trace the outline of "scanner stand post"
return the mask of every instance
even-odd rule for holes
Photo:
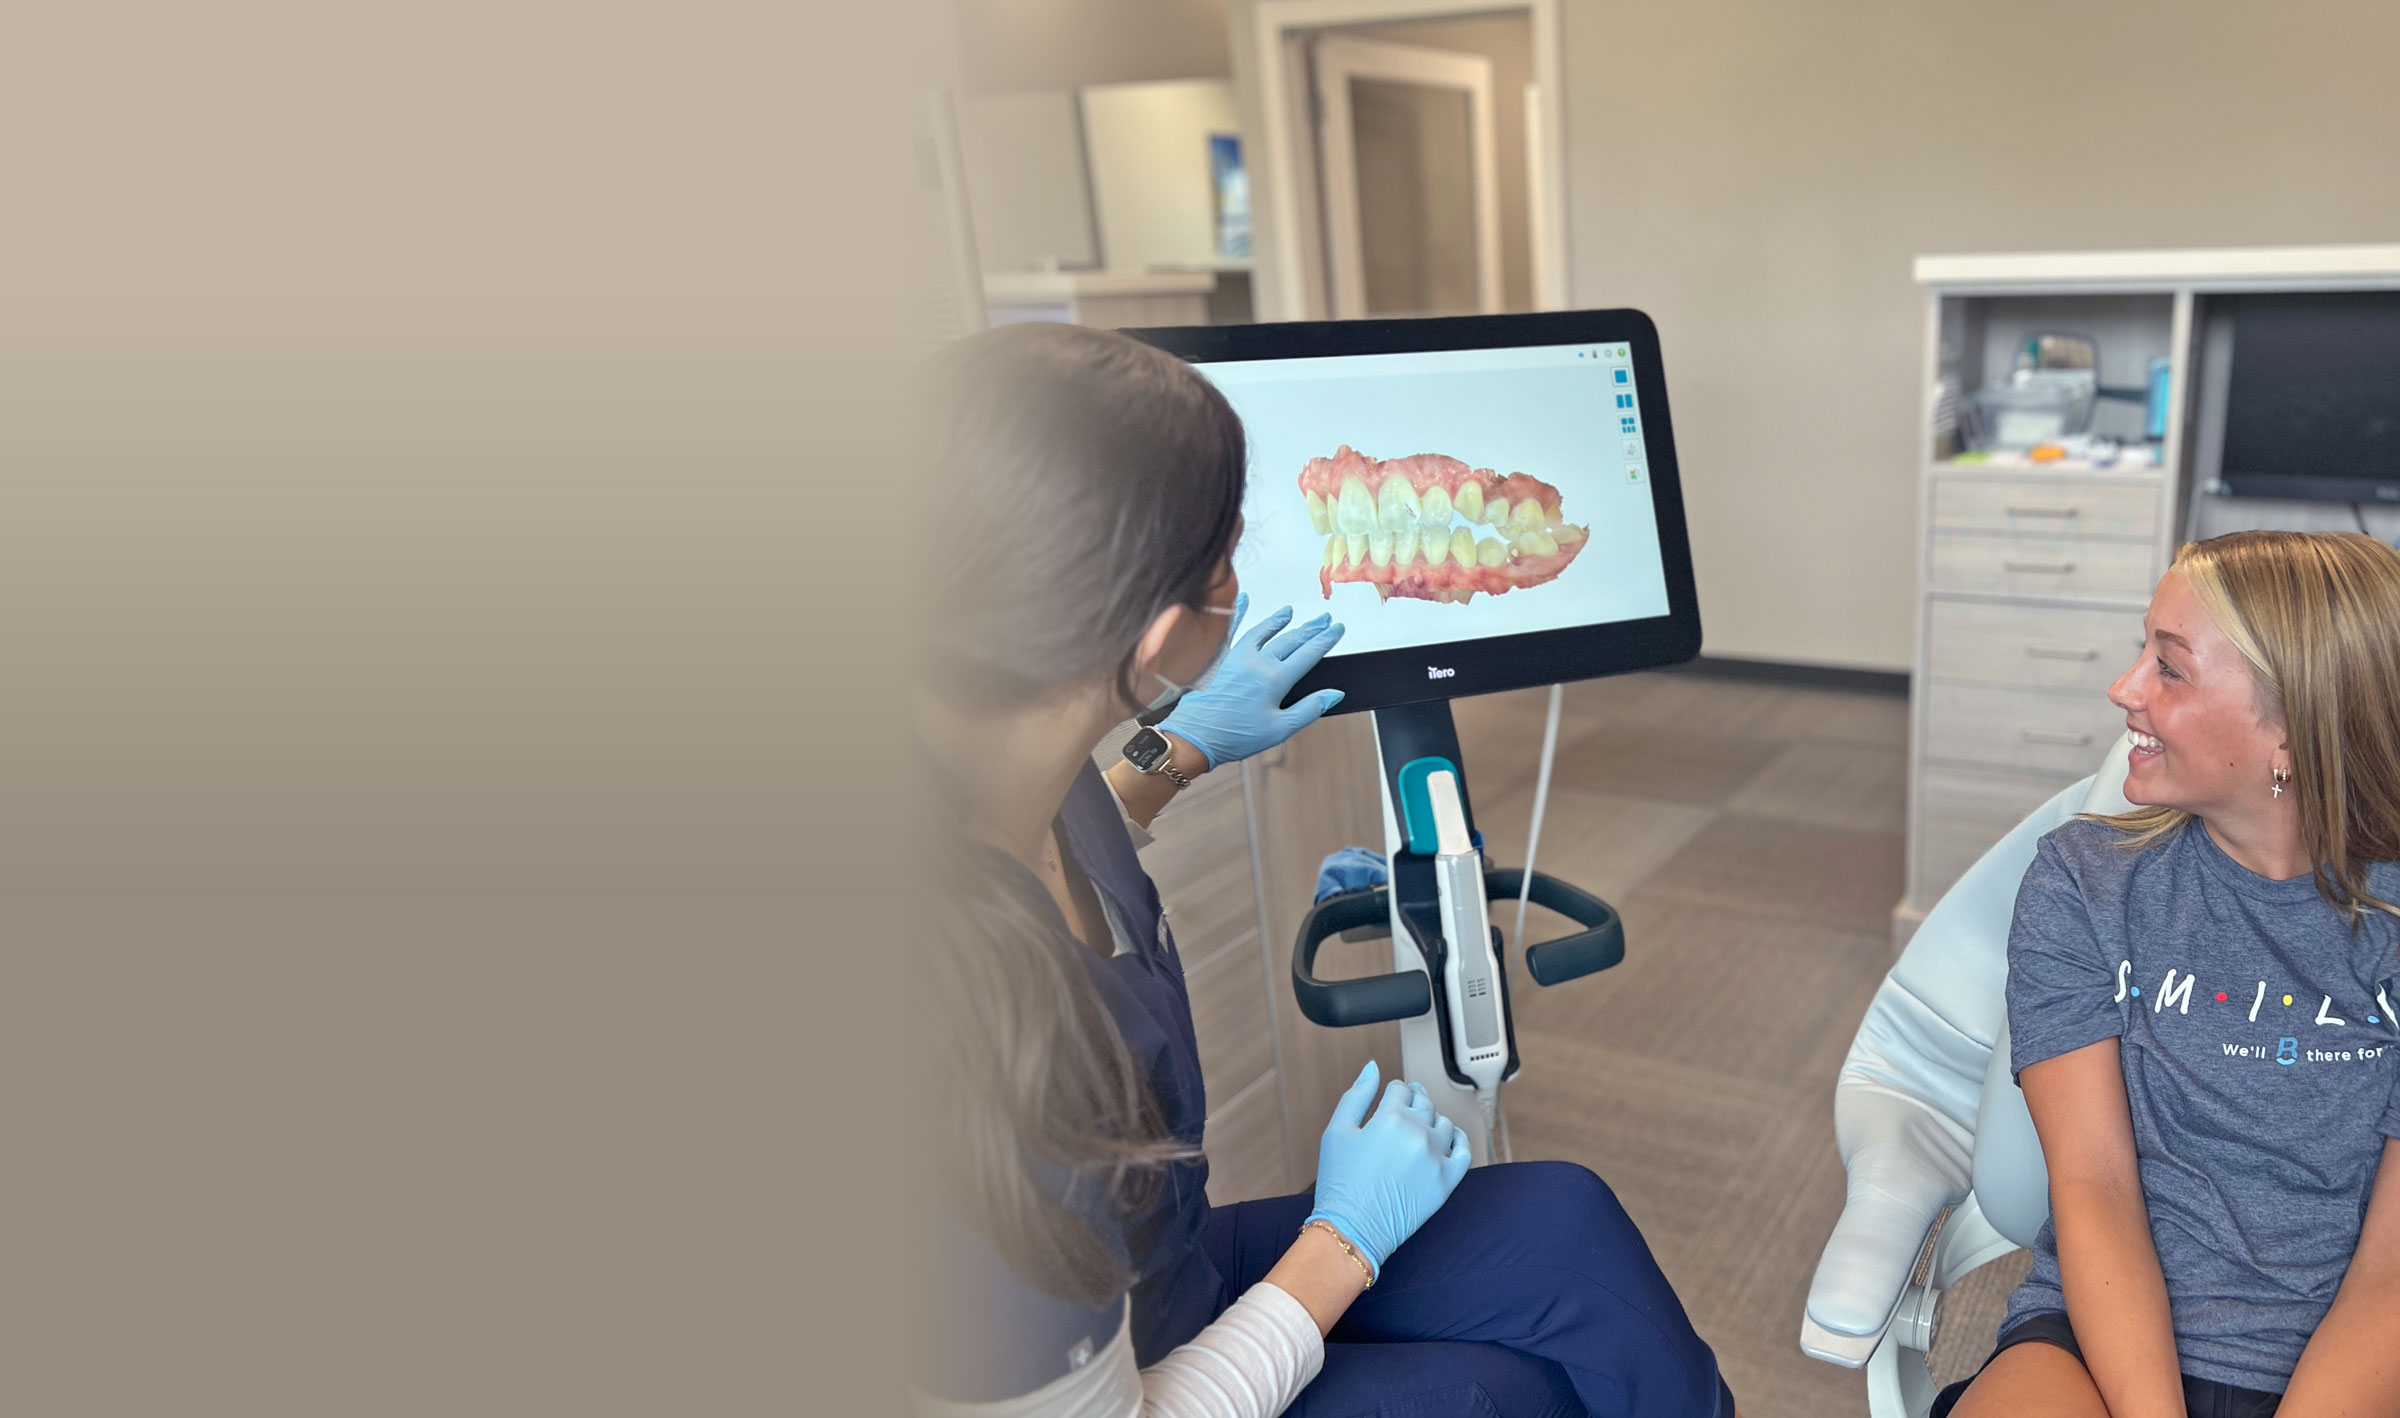
[[[1492,1160],[1492,1141],[1474,1086],[1454,1055],[1443,973],[1452,944],[1445,935],[1434,855],[1412,852],[1402,820],[1400,769],[1429,756],[1453,765],[1460,806],[1474,846],[1482,848],[1450,704],[1447,700],[1374,710],[1390,885],[1338,895],[1318,904],[1303,924],[1293,960],[1294,990],[1303,1014],[1319,1025],[1345,1026],[1397,1019],[1401,1027],[1401,1076],[1424,1086],[1434,1107],[1468,1134],[1477,1166]],[[1623,960],[1622,920],[1607,902],[1537,871],[1529,894],[1532,901],[1576,921],[1580,932],[1525,950],[1528,973],[1545,987],[1605,969]],[[1317,948],[1330,936],[1357,932],[1388,920],[1393,972],[1355,980],[1323,981],[1313,975]],[[1517,1076],[1521,1066],[1510,1005],[1510,975],[1501,931],[1489,923],[1507,1054],[1501,1082]],[[1494,868],[1485,862],[1482,875],[1488,901],[1513,900],[1526,881],[1522,870]]]

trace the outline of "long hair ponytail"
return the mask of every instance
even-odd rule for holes
[[[908,488],[925,533],[910,555],[930,603],[921,666],[923,691],[970,713],[1019,711],[1108,676],[1120,698],[1134,700],[1133,651],[1143,630],[1170,605],[1201,605],[1237,529],[1247,454],[1240,423],[1220,393],[1176,359],[1125,337],[1078,327],[1025,324],[961,341],[936,370],[921,474]],[[1161,1183],[1164,1165],[1196,1151],[1170,1133],[1090,974],[1089,949],[1064,931],[1043,887],[1017,862],[966,835],[946,783],[931,774],[918,786],[930,889],[912,904],[912,982],[924,1035],[918,1057],[922,1143],[950,1203],[1026,1281],[1058,1297],[1099,1304],[1126,1286],[1129,1264],[1107,1215],[1143,1205]]]

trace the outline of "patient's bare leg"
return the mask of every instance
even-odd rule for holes
[[[2085,1366],[2065,1350],[2046,1342],[2019,1342],[1997,1355],[1971,1384],[1952,1411],[1951,1418],[2108,1418],[2107,1408]]]

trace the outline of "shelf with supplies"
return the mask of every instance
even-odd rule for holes
[[[2024,450],[1996,450],[1933,460],[1930,471],[1971,473],[1981,471],[2076,473],[2103,473],[2157,477],[2162,474],[2161,450],[2153,446],[2139,445],[2124,449],[2116,457],[2067,456],[2037,459]]]
[[[1919,257],[1915,274],[1925,298],[1920,453],[1918,632],[1912,699],[1906,892],[1892,916],[1895,948],[1984,850],[2054,793],[2093,771],[2125,726],[2106,691],[2139,654],[2148,597],[2182,541],[2248,525],[2333,526],[2353,509],[2220,498],[2211,490],[2228,361],[2223,310],[2247,293],[2400,289],[2400,246]]]

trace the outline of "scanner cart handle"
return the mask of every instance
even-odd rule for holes
[[[1496,903],[1514,900],[1523,889],[1529,900],[1584,927],[1582,931],[1523,949],[1527,969],[1537,983],[1549,987],[1621,964],[1626,951],[1621,915],[1604,900],[1547,874],[1534,871],[1529,891],[1525,887],[1525,871],[1515,868],[1490,868],[1483,874],[1488,898]]]
[[[1312,1022],[1325,1027],[1350,1027],[1414,1017],[1434,1009],[1431,981],[1424,970],[1411,970],[1343,980],[1321,980],[1315,974],[1316,956],[1325,939],[1363,927],[1388,932],[1390,916],[1389,888],[1380,886],[1331,896],[1316,904],[1302,922],[1292,957],[1293,988],[1300,1011]],[[1538,984],[1552,986],[1615,966],[1625,958],[1624,932],[1620,913],[1600,898],[1537,870],[1528,899],[1585,927],[1582,931],[1525,949],[1525,966]],[[1489,868],[1483,873],[1487,897],[1494,901],[1513,900],[1524,885],[1525,873],[1518,868]]]
[[[1317,903],[1303,920],[1292,959],[1293,986],[1298,1007],[1311,1022],[1328,1027],[1350,1027],[1414,1017],[1430,1011],[1433,1000],[1430,978],[1423,969],[1335,981],[1319,980],[1313,972],[1319,946],[1331,936],[1362,927],[1389,928],[1389,888],[1380,886],[1335,895]]]

